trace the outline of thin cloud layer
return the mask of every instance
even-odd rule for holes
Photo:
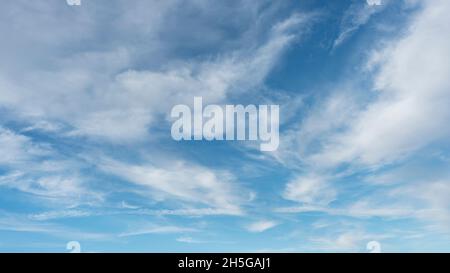
[[[385,251],[448,251],[450,226],[449,181],[450,92],[449,65],[450,54],[449,1],[332,1],[325,7],[315,2],[230,1],[218,3],[207,1],[107,1],[83,1],[80,6],[69,6],[63,1],[34,1],[18,0],[4,3],[0,13],[0,97],[0,204],[4,217],[0,217],[0,250],[13,249],[14,241],[20,240],[27,251],[34,245],[64,245],[61,241],[85,240],[103,251],[168,251],[163,246],[173,247],[172,251],[181,250],[188,244],[192,251],[217,251],[218,241],[222,251],[336,251],[367,252],[367,242],[380,241]],[[276,152],[259,152],[253,142],[173,141],[170,136],[170,110],[177,104],[192,105],[194,96],[202,96],[204,104],[275,104],[280,106],[280,146]],[[46,251],[66,251],[47,246]]]

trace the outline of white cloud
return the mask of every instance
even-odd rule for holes
[[[44,156],[50,154],[50,149],[44,146],[35,144],[31,139],[23,135],[14,132],[8,129],[4,128],[0,126],[0,154],[2,155],[0,158],[0,165],[11,165],[16,164],[23,163],[35,157]]]
[[[26,193],[32,194],[36,197],[44,199],[49,202],[45,205],[60,205],[65,204],[68,206],[74,206],[82,203],[86,204],[102,202],[103,198],[103,194],[92,189],[87,185],[82,177],[66,173],[57,173],[35,172],[11,171],[13,172],[0,176],[0,186],[12,188],[19,190]]]
[[[307,166],[310,161],[309,156],[313,155],[326,149],[326,143],[329,137],[334,134],[347,128],[349,120],[354,119],[358,114],[361,108],[358,104],[358,100],[351,95],[349,86],[336,89],[346,91],[336,92],[324,100],[313,106],[297,127],[292,128],[281,135],[280,146],[277,152],[277,159],[284,164],[288,165],[292,168],[296,168],[299,162],[304,162]],[[295,163],[291,164],[292,160]]]
[[[362,240],[358,236],[353,233],[343,233],[345,234],[340,234],[335,240],[331,241],[321,241],[330,247],[331,249],[348,250],[356,249],[358,246],[358,241]]]
[[[284,51],[297,41],[308,28],[314,16],[296,13],[274,23],[275,7],[259,2],[220,5],[198,0],[179,9],[180,1],[166,1],[159,3],[138,0],[131,6],[125,3],[117,3],[97,9],[99,3],[88,3],[76,11],[67,11],[67,7],[41,2],[18,1],[14,4],[8,3],[0,12],[0,32],[5,39],[2,44],[0,71],[0,108],[8,114],[8,119],[22,125],[21,133],[50,136],[57,145],[61,140],[70,142],[72,137],[84,137],[119,144],[139,144],[150,139],[153,126],[163,126],[172,105],[182,103],[191,104],[193,95],[202,95],[207,102],[221,102],[233,95],[256,91],[279,60]],[[181,162],[172,167],[161,167],[150,164],[136,165],[109,162],[102,166],[103,170],[143,188],[143,194],[158,201],[169,200],[183,204],[181,208],[144,212],[162,215],[214,215],[218,214],[239,215],[243,213],[242,206],[247,200],[231,174]],[[93,189],[92,181],[80,171],[83,164],[74,151],[64,151],[75,157],[69,161],[56,148],[45,162],[36,158],[40,147],[27,137],[2,128],[0,137],[0,152],[5,155],[0,162],[31,161],[1,178],[2,186],[13,188],[72,207],[84,202],[102,201],[104,196]],[[73,212],[63,212],[35,215],[41,219],[55,219],[59,217],[77,217]],[[90,142],[81,142],[72,148],[87,149]],[[205,54],[186,56],[185,52],[196,52],[200,50]],[[227,22],[225,28],[218,22]]]
[[[44,143],[37,143],[27,136],[17,133],[11,130],[0,127],[0,153],[3,155],[0,159],[0,166],[5,167],[5,172],[0,175],[0,186],[16,189],[46,200],[50,203],[55,202],[60,205],[63,204],[73,205],[82,202],[97,202],[102,200],[102,195],[94,190],[88,190],[88,186],[83,176],[78,173],[79,164],[59,157],[57,153],[48,145]]]
[[[311,175],[307,176],[301,176],[294,179],[289,182],[286,186],[283,196],[285,199],[290,200],[297,202],[302,203],[313,205],[327,205],[335,199],[337,194],[334,188],[329,185],[327,178],[315,175]]]
[[[378,12],[380,12],[387,3],[384,3],[380,0],[368,0],[365,4],[358,2],[353,3],[348,9],[345,13],[341,22],[340,31],[337,38],[335,40],[333,45],[333,49],[337,48],[354,34],[359,28],[368,23],[371,17]],[[388,0],[384,0],[384,2],[388,2]]]
[[[246,226],[246,229],[251,232],[263,232],[265,231],[273,228],[279,224],[278,222],[267,220],[261,220],[263,221],[258,221],[250,224]]]
[[[374,99],[368,102],[358,99],[357,96],[349,97],[349,92],[341,92],[342,95],[334,95],[306,117],[299,130],[293,133],[298,139],[297,147],[303,162],[318,168],[331,168],[345,163],[374,167],[400,160],[436,141],[445,140],[450,134],[450,130],[445,126],[450,120],[450,96],[449,63],[444,61],[450,54],[450,44],[443,33],[448,33],[450,24],[445,14],[450,10],[450,5],[444,1],[438,1],[425,5],[422,11],[413,17],[407,33],[392,40],[388,46],[376,53],[378,62],[374,85],[377,92]],[[301,144],[303,138],[307,141],[305,145]],[[289,139],[296,139],[292,135]],[[292,151],[292,147],[286,148]]]
[[[165,234],[180,233],[193,232],[197,232],[198,230],[193,228],[174,226],[159,226],[153,225],[151,226],[142,228],[132,231],[126,232],[119,234],[119,237],[124,237],[135,236],[151,234]]]
[[[52,211],[35,214],[32,214],[28,216],[29,219],[37,221],[45,221],[55,219],[70,218],[74,218],[92,216],[93,214],[94,213],[88,211],[78,210],[73,210]]]
[[[178,242],[192,244],[204,243],[206,242],[198,240],[191,238],[193,237],[180,237],[175,240]]]
[[[408,218],[431,223],[439,230],[445,232],[450,232],[450,184],[448,179],[444,180],[418,181],[412,180],[389,187],[370,194],[344,205],[331,207],[324,205],[305,205],[277,208],[276,212],[287,213],[321,212],[331,215],[352,217],[361,219],[365,218],[378,217],[386,219],[404,219]]]
[[[351,230],[353,231],[340,232],[318,238],[312,238],[310,241],[315,245],[315,249],[320,249],[327,252],[331,251],[336,252],[366,252],[366,246],[369,241],[376,240],[380,240],[389,237],[388,235],[369,234],[361,231],[362,230]]]
[[[380,92],[380,97],[359,114],[358,118],[350,122],[350,130],[343,134],[335,136],[330,142],[327,150],[315,157],[317,161],[346,162],[350,162],[354,160],[367,164],[375,164],[397,159],[425,146],[434,141],[448,137],[450,132],[447,128],[442,126],[450,121],[450,110],[447,106],[450,102],[450,81],[448,77],[450,70],[450,64],[442,60],[450,58],[450,44],[443,34],[450,31],[450,24],[445,14],[450,11],[450,4],[444,0],[428,4],[420,14],[414,20],[407,35],[394,44],[381,68],[375,83]]]
[[[129,182],[148,188],[148,192],[143,191],[141,194],[148,195],[152,194],[154,198],[161,200],[169,199],[200,205],[206,205],[213,209],[217,209],[222,212],[233,215],[241,215],[243,212],[240,206],[245,200],[243,193],[234,182],[234,178],[230,173],[223,171],[216,171],[200,166],[180,161],[174,162],[171,166],[161,167],[154,166],[150,164],[138,165],[133,165],[110,160],[107,160],[99,164],[100,169],[108,173],[113,174],[122,178]]]
[[[234,215],[239,212],[231,211],[226,208],[187,208],[185,209],[159,209],[161,210],[142,209],[134,210],[127,213],[146,215],[161,216],[165,216],[169,215],[174,216],[186,216],[190,217],[197,216],[201,216],[224,215]]]
[[[58,123],[46,121],[44,120],[40,120],[30,126],[25,128],[21,130],[22,133],[26,133],[32,131],[36,131],[52,133],[60,132],[63,128],[62,129],[62,125],[58,124]]]
[[[110,240],[112,237],[112,235],[107,233],[83,232],[72,228],[59,225],[33,221],[23,215],[19,214],[12,214],[4,211],[0,211],[2,216],[0,218],[0,231],[8,231],[24,233],[24,232],[31,233],[45,234],[51,236],[68,240],[75,238],[79,240]]]
[[[178,8],[178,1],[166,1],[162,4],[139,1],[132,6],[112,5],[106,9],[121,15],[113,20],[113,26],[106,27],[102,21],[92,19],[94,9],[83,8],[77,18],[57,11],[53,5],[29,3],[43,10],[39,13],[47,14],[48,20],[36,14],[28,14],[27,10],[16,12],[25,13],[33,19],[22,23],[29,28],[30,32],[20,31],[21,35],[8,40],[4,47],[14,47],[18,44],[34,44],[36,48],[26,53],[32,57],[28,62],[19,56],[10,62],[20,60],[17,71],[21,76],[15,75],[13,67],[0,67],[0,71],[7,70],[0,78],[0,104],[14,114],[16,119],[28,121],[31,117],[37,124],[50,120],[61,123],[73,129],[67,136],[85,136],[104,139],[117,143],[128,143],[147,139],[153,125],[160,125],[159,119],[166,116],[174,104],[191,103],[193,95],[200,95],[210,102],[222,101],[230,94],[237,92],[247,92],[260,85],[286,48],[307,29],[312,16],[296,14],[273,26],[264,21],[264,15],[256,12],[261,4],[257,3],[235,6],[224,5],[220,10],[203,1],[192,3],[182,9]],[[231,12],[237,21],[254,22],[242,29],[238,28],[240,40],[229,46],[223,47],[230,38],[216,26],[205,22],[211,16],[226,16],[225,12]],[[170,45],[183,45],[194,39],[199,48],[211,42],[219,50],[209,52],[200,58],[179,57],[177,50],[171,49]],[[177,37],[183,34],[178,28],[189,25],[202,35],[202,39],[191,37],[175,42],[165,34],[175,24],[179,33],[170,36]],[[120,30],[110,35],[114,37],[113,48],[103,41],[96,41],[95,31],[101,27]],[[74,49],[73,40],[84,39],[99,45],[100,49]],[[57,59],[49,58],[38,68],[32,65],[35,59],[45,54],[51,48],[53,54],[59,55]],[[184,10],[207,8],[212,9],[205,15],[185,18]],[[68,29],[61,27],[68,17],[73,19]],[[142,43],[130,43],[127,33],[138,39]],[[44,29],[53,36],[47,36],[41,31],[30,31],[35,28]],[[19,54],[22,50],[16,47],[14,53]],[[262,28],[260,24],[268,24],[268,28]],[[124,8],[120,13],[114,8]],[[7,17],[14,22],[19,19]],[[209,36],[213,37],[211,41],[206,41]],[[253,17],[263,19],[255,21]],[[38,127],[31,125],[27,129]],[[178,16],[171,16],[174,11]],[[48,16],[53,13],[59,16]],[[181,18],[187,21],[180,23]],[[196,34],[189,30],[190,35]]]
[[[340,201],[330,205],[327,201],[321,204],[313,203],[315,190],[308,190],[313,183],[307,183],[302,187],[295,187],[293,182],[288,183],[283,198],[295,201],[295,189],[299,189],[300,205],[276,209],[277,212],[288,213],[320,212],[331,215],[351,217],[361,219],[375,217],[386,219],[409,219],[434,225],[438,231],[448,232],[450,227],[449,214],[450,208],[448,190],[450,184],[446,170],[442,171],[436,162],[432,167],[420,160],[431,160],[424,151],[435,143],[448,143],[450,131],[447,125],[450,121],[450,79],[450,64],[446,61],[450,56],[450,44],[444,33],[450,32],[450,20],[444,15],[450,11],[450,5],[447,1],[423,2],[422,9],[412,17],[407,31],[387,43],[383,42],[384,48],[377,50],[369,60],[367,66],[374,76],[373,81],[375,92],[370,94],[371,100],[352,95],[346,90],[332,94],[327,100],[319,102],[302,122],[297,131],[291,131],[287,137],[289,144],[283,148],[294,161],[303,163],[302,171],[313,173],[324,173],[331,179],[326,185],[325,191],[316,191],[325,195],[328,189],[336,194],[336,186],[331,183],[353,174],[352,180],[376,185],[377,191],[364,193],[358,192],[353,201],[346,200],[344,194],[334,197]],[[381,167],[397,166],[395,171],[380,173]],[[420,162],[419,166],[410,166],[406,163],[412,160]],[[342,242],[351,246],[351,240],[346,240],[344,236]],[[338,173],[339,167],[346,167],[345,171]]]
[[[395,189],[390,193],[395,198],[402,200],[402,202],[413,208],[415,217],[421,220],[431,222],[441,230],[446,232],[450,232],[450,181],[448,178],[444,180],[429,181],[420,183],[416,183],[402,186]]]
[[[345,216],[357,218],[361,218],[381,217],[387,219],[416,218],[418,217],[417,210],[419,209],[409,202],[414,199],[409,198],[409,200],[392,198],[391,193],[384,191],[381,193],[364,197],[348,203],[347,205],[343,205],[332,207],[325,205],[308,205],[308,204],[297,206],[285,207],[277,208],[275,211],[283,213],[296,213],[319,212],[337,216]]]
[[[138,209],[141,207],[133,205],[128,203],[129,202],[123,201],[122,201],[120,205],[121,208],[128,209]]]

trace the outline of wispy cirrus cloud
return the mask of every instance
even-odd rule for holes
[[[5,3],[0,11],[1,58],[0,73],[0,205],[18,215],[0,219],[0,231],[26,238],[58,241],[64,239],[108,240],[107,249],[111,251],[114,240],[135,243],[116,245],[123,250],[150,249],[149,239],[158,238],[183,247],[182,243],[209,248],[220,241],[210,239],[220,233],[221,238],[252,243],[249,238],[266,236],[267,250],[304,251],[364,251],[368,240],[385,239],[394,245],[412,245],[392,240],[390,233],[395,229],[436,249],[447,241],[429,235],[448,231],[448,147],[449,96],[448,65],[449,45],[447,39],[449,5],[444,1],[338,1],[325,7],[316,3],[257,1],[233,1],[225,3],[168,1],[152,2],[143,0],[98,2],[86,1],[75,9],[63,3],[18,0]],[[273,154],[262,154],[241,143],[235,145],[195,142],[191,146],[165,140],[169,127],[168,112],[174,104],[192,104],[192,96],[202,96],[205,103],[271,102],[282,105],[280,150]],[[401,14],[397,20],[406,24],[390,25],[388,36],[376,31],[364,34],[367,39],[351,39],[353,35],[391,21],[386,18],[396,7]],[[337,55],[320,45],[331,43]],[[242,251],[241,243],[226,250]],[[329,8],[342,13],[330,17]],[[194,219],[205,221],[205,226],[194,224]],[[105,234],[93,232],[97,227],[106,230]],[[421,4],[410,10],[412,3]],[[145,218],[153,222],[138,222]]]
[[[189,217],[219,215],[240,216],[245,214],[245,204],[255,195],[239,182],[232,172],[209,168],[175,155],[166,156],[178,159],[159,166],[146,161],[129,163],[121,158],[99,163],[100,154],[110,155],[114,149],[126,149],[126,153],[139,154],[153,140],[153,132],[161,130],[167,123],[167,115],[174,104],[191,103],[193,95],[200,95],[208,102],[226,102],[230,97],[259,92],[269,74],[289,48],[299,42],[312,25],[315,15],[299,11],[279,16],[280,5],[270,5],[265,1],[255,3],[241,2],[214,5],[206,1],[198,1],[179,7],[181,1],[167,1],[159,3],[137,0],[132,5],[119,1],[106,5],[90,1],[85,2],[75,10],[64,4],[22,1],[5,4],[0,21],[0,33],[5,39],[0,52],[0,109],[5,115],[0,124],[0,151],[5,155],[0,161],[0,167],[8,166],[6,171],[0,173],[0,190],[13,190],[18,196],[27,195],[33,204],[27,220],[43,224],[47,222],[66,222],[118,215],[173,217]],[[133,201],[117,207],[116,195],[125,195]],[[163,229],[151,227],[143,233],[163,233]],[[177,232],[171,225],[166,232]]]
[[[136,236],[151,234],[160,234],[183,233],[194,232],[198,232],[198,229],[186,227],[172,226],[164,226],[152,225],[148,227],[142,227],[136,230],[126,232],[119,234],[119,237],[123,237]]]
[[[426,150],[434,145],[448,143],[449,130],[441,125],[450,122],[450,114],[448,106],[450,99],[450,82],[446,76],[450,70],[448,62],[443,61],[443,57],[450,54],[450,44],[442,34],[447,32],[450,25],[448,19],[443,14],[449,10],[450,6],[446,1],[437,1],[432,3],[424,2],[421,11],[411,17],[410,26],[405,33],[382,43],[384,47],[375,52],[375,58],[369,58],[372,89],[365,98],[353,91],[332,92],[329,98],[317,102],[318,107],[311,110],[297,129],[290,132],[286,139],[290,140],[291,145],[287,154],[303,164],[302,171],[298,181],[308,181],[308,173],[317,173],[322,177],[327,177],[326,189],[337,194],[339,205],[327,203],[320,205],[309,202],[296,206],[280,209],[285,212],[299,212],[318,211],[331,215],[344,215],[358,218],[373,217],[422,220],[438,223],[447,230],[448,220],[445,216],[448,211],[448,198],[438,198],[437,187],[442,192],[446,192],[448,177],[444,168],[438,168],[435,176],[422,179],[406,179],[407,176],[397,177],[395,184],[378,184],[378,191],[369,190],[367,194],[358,196],[355,200],[349,201],[339,189],[346,180],[357,181],[364,178],[368,173],[375,174],[384,168],[395,168],[406,164],[410,161],[426,157]],[[293,201],[297,191],[301,201],[310,201],[314,194],[302,195],[303,192],[315,192],[305,183],[291,181],[286,185],[284,198]],[[437,194],[434,203],[430,198],[430,192]],[[327,190],[317,190],[324,195]],[[428,215],[428,220],[422,217]],[[421,170],[431,167],[428,165]]]
[[[246,196],[242,194],[242,190],[238,190],[239,186],[233,181],[234,179],[231,173],[224,171],[216,171],[200,166],[198,166],[181,161],[176,162],[170,166],[160,167],[149,164],[138,165],[134,164],[129,164],[108,160],[99,165],[100,169],[107,173],[110,173],[124,179],[128,182],[147,188],[148,192],[142,190],[142,194],[152,195],[161,201],[166,199],[190,203],[200,205],[206,205],[214,211],[226,212],[231,215],[239,215],[243,213],[240,205],[246,200]]]
[[[369,0],[365,1],[356,2],[352,3],[344,15],[341,24],[339,33],[337,37],[334,41],[332,49],[333,50],[341,45],[355,33],[360,28],[369,22],[370,18],[375,14],[381,11],[389,2],[389,0]]]
[[[315,175],[308,176],[301,176],[294,179],[287,184],[283,196],[285,199],[293,201],[300,203],[314,205],[327,205],[335,199],[337,194],[335,189],[329,185],[329,182],[326,177],[322,177]]]
[[[23,81],[17,81],[11,67],[3,68],[9,70],[0,79],[0,85],[4,86],[0,100],[0,104],[16,114],[14,118],[34,122],[26,128],[42,127],[43,122],[47,122],[46,128],[63,125],[69,130],[63,135],[74,137],[86,136],[119,144],[141,141],[150,137],[148,133],[150,128],[162,122],[174,104],[191,102],[194,95],[201,96],[209,102],[224,101],[230,93],[247,92],[262,84],[266,76],[276,64],[282,53],[306,31],[311,23],[314,15],[297,13],[273,25],[263,22],[268,27],[264,30],[258,25],[250,25],[243,29],[236,29],[244,36],[245,44],[236,44],[215,52],[209,52],[204,57],[185,60],[173,53],[161,54],[164,49],[174,44],[173,37],[165,39],[166,28],[177,20],[171,16],[155,16],[146,24],[152,27],[145,28],[136,21],[142,11],[128,8],[114,21],[121,34],[116,37],[115,46],[111,48],[102,43],[102,48],[97,50],[88,48],[74,49],[72,37],[77,36],[91,42],[99,42],[94,34],[96,28],[104,27],[101,22],[93,20],[93,4],[85,4],[82,9],[82,16],[66,16],[66,10],[49,22],[35,14],[28,14],[34,21],[32,27],[49,29],[53,36],[45,37],[24,34],[8,41],[7,45],[12,47],[19,43],[33,43],[40,41],[58,41],[58,46],[52,49],[62,55],[56,59],[46,59],[46,65],[37,68],[24,63],[21,71]],[[191,22],[194,28],[203,28],[202,39],[196,39],[196,47],[201,47],[208,35],[219,35],[215,39],[222,39],[228,35],[203,22],[206,18],[199,17]],[[153,5],[139,0],[136,6],[146,10],[159,10],[160,14],[171,14],[178,1],[168,1],[151,8],[144,8]],[[236,20],[246,20],[263,15],[254,14],[260,3],[244,5]],[[29,3],[43,14],[53,12],[59,6]],[[207,7],[212,8],[207,2],[192,3],[188,9],[199,10]],[[144,43],[129,43],[129,32],[148,42]],[[35,48],[37,52],[48,49],[47,45],[38,43]],[[60,26],[66,24],[57,21],[64,21],[68,23],[72,29],[63,31]],[[105,12],[113,12],[118,6],[111,5]],[[139,65],[141,57],[148,61],[145,65]],[[175,9],[181,17],[186,16],[180,9]],[[176,28],[175,32],[181,35],[182,31]],[[65,31],[71,32],[73,36],[67,36]],[[18,18],[8,18],[15,22]],[[20,48],[13,51],[19,54]],[[48,124],[52,120],[56,125]],[[9,34],[7,29],[1,30]],[[161,56],[162,60],[153,56]]]
[[[249,232],[255,232],[257,233],[266,231],[275,227],[280,224],[278,222],[269,220],[260,220],[262,221],[257,221],[247,225],[246,228]]]
[[[100,202],[102,199],[102,194],[89,187],[80,171],[80,164],[59,155],[57,151],[51,147],[48,143],[38,142],[25,135],[11,130],[0,127],[0,150],[3,155],[0,161],[0,167],[4,169],[0,176],[0,186],[7,188],[15,189],[46,201],[50,203],[73,205],[85,202]]]

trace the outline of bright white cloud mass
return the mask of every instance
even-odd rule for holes
[[[63,0],[40,1],[19,0],[3,2],[0,12],[0,166],[0,251],[65,251],[67,241],[79,241],[88,251],[257,251],[261,250],[307,252],[315,251],[366,252],[366,243],[377,240],[385,251],[450,251],[450,63],[450,17],[450,2],[445,0],[368,1],[364,0],[332,1],[170,1],[118,0],[108,1],[84,0],[80,6],[70,6]],[[191,105],[194,97],[202,97],[205,104],[280,104],[280,146],[276,152],[261,152],[253,142],[172,141],[170,109],[177,104]]]

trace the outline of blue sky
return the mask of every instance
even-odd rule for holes
[[[366,246],[369,241],[379,241],[383,252],[450,251],[450,106],[450,39],[450,3],[445,0],[318,1],[314,0],[278,1],[206,1],[82,0],[80,6],[70,6],[63,0],[32,1],[15,0],[2,2],[0,21],[0,238],[0,252],[66,252],[66,242],[79,241],[83,252],[367,252]],[[255,142],[174,141],[170,134],[170,110],[177,104],[192,104],[194,96],[201,96],[206,104],[280,104],[280,146],[276,152],[261,152]]]

